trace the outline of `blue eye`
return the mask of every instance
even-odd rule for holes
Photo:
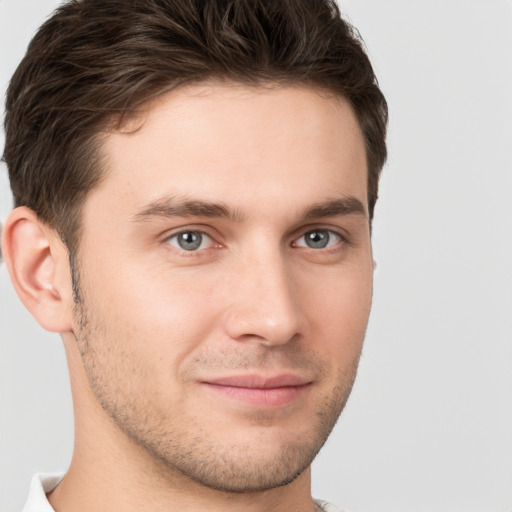
[[[168,243],[173,246],[185,251],[196,251],[207,248],[211,245],[212,241],[211,237],[200,231],[183,231],[171,236],[167,239]]]
[[[312,249],[323,249],[333,247],[339,243],[343,239],[340,235],[329,229],[316,229],[307,232],[295,242],[295,246],[302,247],[306,247]]]

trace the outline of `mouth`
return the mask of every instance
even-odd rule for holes
[[[231,400],[236,401],[246,406],[261,409],[273,409],[287,406],[298,400],[310,389],[312,382],[300,376],[289,374],[270,376],[252,375],[244,375],[224,377],[200,382],[204,387],[218,396]]]

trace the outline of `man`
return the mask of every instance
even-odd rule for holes
[[[311,499],[309,467],[335,424],[353,385],[371,304],[373,265],[370,235],[379,175],[385,160],[386,104],[360,41],[329,0],[195,0],[78,0],[63,5],[39,30],[13,78],[7,96],[5,154],[16,206],[3,228],[2,247],[12,281],[23,303],[44,328],[62,335],[68,361],[75,413],[75,450],[67,475],[35,476],[25,511],[204,510],[294,511],[339,510],[335,506]]]

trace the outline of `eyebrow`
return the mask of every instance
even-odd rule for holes
[[[232,209],[224,203],[215,203],[198,200],[190,200],[185,198],[167,197],[155,201],[143,208],[132,217],[135,222],[143,222],[153,217],[194,217],[217,218],[224,218],[236,222],[241,222],[245,217],[241,211]]]
[[[302,217],[303,220],[307,220],[319,218],[342,216],[354,214],[362,215],[366,217],[367,215],[366,210],[362,202],[358,199],[354,197],[346,197],[344,198],[329,200],[321,203],[317,203],[309,207],[303,212]]]
[[[154,217],[189,217],[224,218],[236,222],[242,222],[245,218],[244,213],[238,209],[234,210],[224,203],[215,203],[199,200],[192,200],[185,198],[168,197],[159,199],[148,204],[133,216],[133,222],[143,222]],[[366,216],[366,211],[362,202],[353,196],[337,199],[329,200],[311,205],[303,211],[301,216],[302,220],[309,220],[328,217],[344,216],[354,214]]]

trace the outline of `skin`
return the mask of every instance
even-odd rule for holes
[[[6,259],[20,297],[45,328],[62,333],[68,359],[75,411],[75,452],[68,473],[49,499],[56,511],[187,510],[314,511],[310,490],[310,464],[334,425],[348,397],[355,376],[371,304],[373,267],[367,201],[365,146],[355,115],[346,100],[304,87],[251,88],[227,83],[204,83],[173,91],[149,105],[141,124],[105,136],[100,150],[107,170],[103,181],[88,195],[83,212],[83,233],[74,269],[69,268],[66,248],[50,227],[41,224],[27,207],[14,210],[6,225],[4,236]],[[197,249],[179,244],[203,237]],[[78,285],[73,298],[71,272]]]

